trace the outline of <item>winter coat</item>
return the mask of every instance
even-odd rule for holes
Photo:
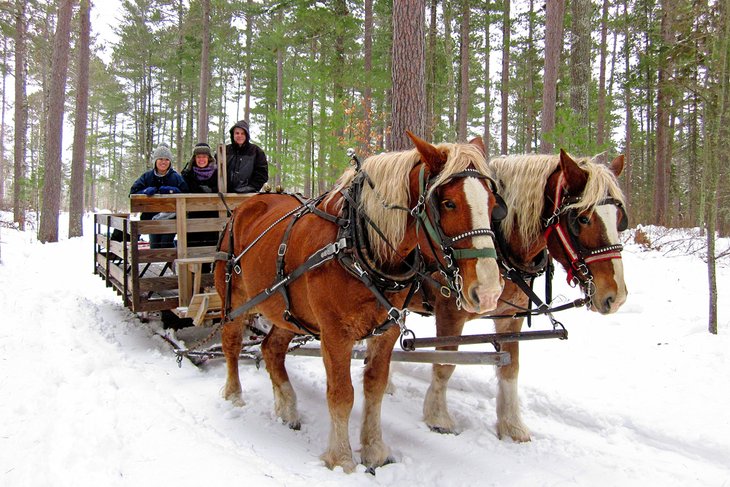
[[[135,181],[130,190],[130,194],[142,194],[147,187],[156,187],[159,193],[160,187],[165,186],[177,187],[182,193],[189,192],[188,185],[181,175],[178,173],[171,167],[164,176],[158,176],[153,169],[145,172]]]
[[[218,176],[217,169],[212,173],[211,177],[207,179],[199,180],[193,169],[195,162],[195,155],[181,172],[183,177],[188,186],[190,193],[218,194]],[[189,212],[188,216],[194,218],[201,218],[218,217],[218,211],[197,211],[195,212]],[[215,164],[214,160],[209,163]]]
[[[231,143],[226,146],[227,172],[227,192],[240,193],[250,193],[259,191],[268,180],[268,164],[266,155],[260,147],[250,142],[247,124],[239,122],[230,129]],[[236,127],[243,128],[246,133],[246,142],[241,146],[235,143],[233,136],[233,132]]]
[[[188,192],[189,188],[184,178],[171,167],[164,176],[160,176],[155,173],[155,169],[148,170],[139,177],[133,184],[130,190],[130,194],[143,194],[145,189],[149,187],[156,187],[158,193],[162,186],[169,186],[178,188],[183,193]],[[150,220],[157,214],[153,212],[145,212],[140,215],[140,219],[145,220]]]

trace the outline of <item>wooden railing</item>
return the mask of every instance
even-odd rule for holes
[[[94,272],[98,274],[123,297],[125,306],[136,312],[171,310],[188,305],[191,297],[196,291],[193,287],[196,276],[192,271],[197,270],[197,287],[212,286],[212,273],[202,273],[198,263],[209,262],[215,253],[215,246],[188,247],[188,233],[221,231],[227,221],[225,206],[217,194],[175,194],[150,196],[133,194],[130,198],[131,215],[141,212],[176,212],[176,218],[168,220],[140,220],[128,214],[95,214]],[[175,247],[151,249],[142,239],[143,234],[177,234],[177,243]],[[232,209],[252,195],[236,194],[225,194],[226,204]],[[187,213],[196,211],[218,211],[218,218],[188,218]],[[118,240],[113,240],[114,230],[118,230]]]

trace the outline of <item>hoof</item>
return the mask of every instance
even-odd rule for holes
[[[325,453],[321,455],[320,459],[324,461],[326,467],[332,470],[338,466],[342,467],[343,471],[349,474],[354,472],[356,468],[356,465],[352,459],[352,457],[348,458],[346,457],[338,456],[329,452],[325,452]]]
[[[372,466],[366,467],[366,468],[365,472],[374,476],[376,475],[376,468],[379,468],[388,465],[396,463],[396,461],[392,456],[388,456],[382,465],[378,466],[379,467]]]
[[[444,427],[436,426],[429,426],[429,429],[433,432],[435,432],[441,434],[449,434],[458,435],[458,432],[454,431],[453,429]]]
[[[301,422],[297,421],[295,422],[291,422],[287,423],[289,428],[292,430],[299,431],[301,428]]]
[[[497,435],[500,440],[507,438],[511,438],[514,442],[521,443],[532,441],[529,431],[524,425],[498,424],[497,427]]]
[[[246,404],[242,396],[241,392],[227,393],[223,392],[223,398],[228,401],[229,401],[236,407],[242,407]]]

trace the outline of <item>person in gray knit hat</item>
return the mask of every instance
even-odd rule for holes
[[[261,148],[250,141],[249,125],[247,121],[241,119],[230,128],[231,144],[226,145],[226,152],[227,192],[244,193],[258,192],[268,180],[268,164],[266,155]]]
[[[187,183],[181,175],[175,171],[172,165],[173,155],[168,145],[161,143],[152,153],[151,161],[153,168],[145,172],[135,181],[130,190],[130,194],[143,194],[150,196],[157,194],[171,194],[189,191]],[[173,247],[174,234],[154,235],[150,234],[150,248]],[[161,213],[143,212],[140,217],[141,220],[161,219]]]

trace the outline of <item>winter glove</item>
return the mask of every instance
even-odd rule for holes
[[[236,192],[239,193],[252,193],[256,192],[255,188],[254,187],[249,185],[244,185],[246,186],[240,186],[238,187]]]
[[[180,193],[180,189],[176,187],[168,186],[161,186],[160,188],[160,192],[164,194],[167,194]]]
[[[154,195],[157,191],[157,189],[158,188],[150,186],[152,187],[148,187],[141,191],[141,193],[146,194],[144,195],[150,196]]]

